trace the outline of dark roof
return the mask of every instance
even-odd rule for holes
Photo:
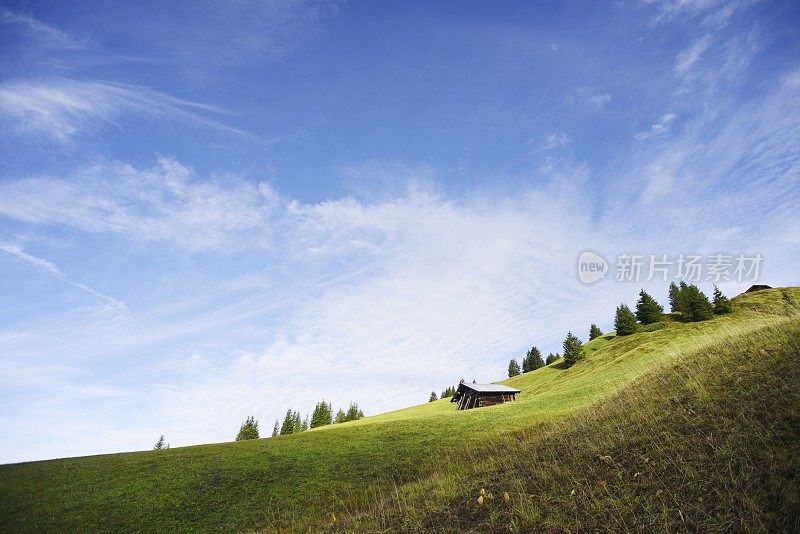
[[[759,291],[768,289],[772,289],[770,286],[766,285],[753,285],[744,292],[747,293]]]
[[[469,389],[479,394],[511,394],[520,393],[520,390],[501,384],[482,384],[461,382],[456,392],[451,399],[451,402],[457,402],[466,390]]]

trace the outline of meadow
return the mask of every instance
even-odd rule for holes
[[[798,530],[800,459],[800,287],[743,294],[733,300],[733,313],[697,323],[664,322],[657,328],[623,337],[608,334],[585,344],[585,358],[567,370],[559,362],[502,382],[521,390],[515,403],[459,412],[447,399],[288,436],[248,441],[35,462],[0,466],[0,528],[5,531],[318,531],[578,531],[605,528],[624,530]]]

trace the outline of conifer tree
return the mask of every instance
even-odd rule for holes
[[[303,432],[309,429],[309,420],[308,413],[305,418],[301,421],[298,432]],[[300,420],[299,413],[297,417],[298,422]]]
[[[339,423],[346,422],[346,415],[344,411],[345,410],[339,409],[334,420],[334,423]]]
[[[544,364],[549,365],[558,360],[561,357],[557,354],[551,353],[549,353]]]
[[[684,316],[687,311],[687,300],[689,293],[689,286],[682,280],[676,287],[674,283],[670,285],[670,290],[671,312],[681,314],[680,320],[688,320]]]
[[[712,318],[714,314],[714,306],[703,292],[696,286],[692,284],[681,288],[680,295],[682,310],[682,320],[694,322],[706,320]]]
[[[237,441],[255,439],[259,439],[258,422],[254,418],[254,416],[249,416],[246,420],[241,426],[239,431],[235,439]]]
[[[575,364],[578,360],[583,358],[583,346],[580,340],[569,331],[563,343],[564,357],[564,362],[566,367],[570,367]]]
[[[591,324],[590,329],[589,335],[589,339],[590,341],[602,336],[602,332],[596,324]]]
[[[635,333],[637,329],[636,317],[625,304],[622,304],[617,307],[614,324],[617,335],[622,336],[629,335]]]
[[[671,312],[675,313],[679,312],[679,292],[680,290],[678,286],[675,282],[671,282],[669,288],[669,299]]]
[[[159,439],[156,443],[153,448],[155,450],[162,450],[169,449],[169,444],[165,443],[165,440],[164,435],[161,435]]]
[[[714,309],[714,314],[724,314],[732,312],[732,304],[730,300],[722,293],[716,285],[714,285],[713,301]]]
[[[432,391],[429,398],[429,402],[432,402],[438,400],[438,399],[437,395],[435,391]]]
[[[544,366],[544,362],[542,359],[541,353],[537,347],[533,346],[527,353],[522,363],[522,372],[524,373],[529,372]]]
[[[273,429],[272,433],[272,437],[278,436],[280,433],[279,421],[276,419]]]
[[[291,409],[287,410],[287,411],[280,429],[280,435],[285,435],[292,434],[294,429],[294,413]]]
[[[357,404],[353,402],[350,405],[346,413],[348,421],[354,421],[363,418],[364,414]]]
[[[650,295],[642,289],[640,292],[640,297],[637,302],[635,315],[639,322],[645,325],[654,323],[659,321],[662,319],[663,307]]]
[[[515,359],[511,359],[511,360],[508,367],[508,376],[511,377],[516,376],[520,374],[520,368],[518,363]]]
[[[312,413],[310,425],[311,428],[315,428],[331,424],[333,416],[332,413],[332,406],[323,399],[321,402],[317,403]]]

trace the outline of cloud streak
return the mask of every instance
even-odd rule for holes
[[[692,42],[690,47],[678,54],[675,67],[676,73],[680,75],[684,74],[692,68],[700,59],[702,55],[708,48],[712,39],[710,35],[706,35]]]
[[[269,233],[268,215],[277,198],[269,183],[252,183],[234,176],[220,176],[208,181],[197,180],[190,169],[171,159],[159,158],[157,166],[143,171],[121,163],[101,163],[83,168],[65,178],[42,176],[0,182],[0,214],[22,222],[47,225],[68,226],[85,232],[122,234],[143,241],[168,241],[191,250],[201,250],[222,247],[235,247],[243,242],[250,246],[266,246]]]
[[[0,250],[36,268],[45,272],[69,285],[103,301],[111,306],[119,312],[127,311],[125,303],[99,292],[92,288],[84,284],[70,280],[54,263],[32,255],[28,253],[18,246],[13,244],[0,242]]]
[[[72,49],[82,48],[84,45],[74,39],[71,35],[32,16],[12,11],[4,8],[0,8],[0,25],[15,27],[20,29],[31,37],[47,45],[55,48]]]
[[[78,80],[58,77],[42,81],[18,80],[7,81],[0,84],[0,116],[8,122],[19,132],[35,135],[43,135],[57,142],[66,143],[79,135],[109,126],[121,127],[123,121],[135,116],[176,118],[189,123],[216,129],[254,140],[259,140],[254,135],[230,126],[211,116],[232,115],[228,111],[200,103],[174,97],[145,87],[95,80]]]
[[[671,124],[677,116],[675,113],[666,113],[661,115],[655,123],[646,131],[639,132],[634,135],[635,139],[642,141],[654,138],[664,137],[669,134]]]

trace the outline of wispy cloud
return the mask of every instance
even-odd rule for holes
[[[49,25],[42,21],[36,18],[26,14],[16,12],[0,7],[0,25],[14,27],[16,27],[29,36],[48,46],[58,48],[70,49],[83,48],[83,43],[77,41],[68,33],[56,27]]]
[[[120,312],[124,312],[127,309],[125,303],[99,292],[92,288],[84,284],[70,280],[55,264],[47,260],[31,255],[15,244],[0,242],[0,250],[38,269],[43,271],[67,284],[93,296],[105,302]]]
[[[238,67],[279,61],[294,51],[318,31],[323,24],[337,13],[340,2],[323,0],[269,0],[265,1],[243,0],[226,0],[219,2],[201,2],[194,4],[191,10],[183,11],[180,20],[165,19],[169,23],[162,28],[163,37],[161,46],[164,53],[196,65],[220,67]]]
[[[97,164],[80,169],[68,177],[32,177],[0,182],[0,214],[22,222],[49,225],[64,225],[84,231],[122,234],[145,241],[169,241],[193,250],[239,246],[244,241],[250,246],[263,246],[269,239],[268,213],[276,200],[274,191],[268,183],[251,183],[238,177],[220,176],[208,181],[197,181],[190,169],[171,159],[160,158],[157,166],[143,170],[119,163]]]
[[[677,57],[675,69],[677,74],[683,74],[690,70],[699,60],[704,52],[708,49],[712,39],[711,35],[706,35],[696,40],[685,50],[679,53]]]
[[[544,142],[542,146],[543,149],[548,150],[556,149],[566,147],[571,141],[568,135],[564,132],[559,130],[551,132],[545,135]]]
[[[0,116],[11,123],[18,131],[44,135],[59,142],[66,142],[77,135],[110,125],[120,127],[121,121],[141,116],[154,118],[167,116],[225,131],[252,139],[257,139],[254,135],[232,127],[210,116],[231,115],[228,111],[201,103],[177,98],[145,87],[94,80],[79,80],[63,78],[53,78],[43,81],[16,80],[0,83]]]
[[[725,26],[736,12],[745,9],[760,0],[644,0],[644,5],[652,5],[656,7],[656,13],[651,19],[651,25],[657,26],[682,17],[694,18],[699,19],[702,25],[710,27],[721,28]]]
[[[677,115],[673,113],[665,113],[660,116],[656,122],[648,130],[636,133],[634,137],[638,140],[644,140],[666,136],[670,131],[670,126],[676,117]]]
[[[612,102],[612,96],[609,92],[605,92],[601,93],[594,94],[590,97],[591,103],[599,108],[603,108]]]

